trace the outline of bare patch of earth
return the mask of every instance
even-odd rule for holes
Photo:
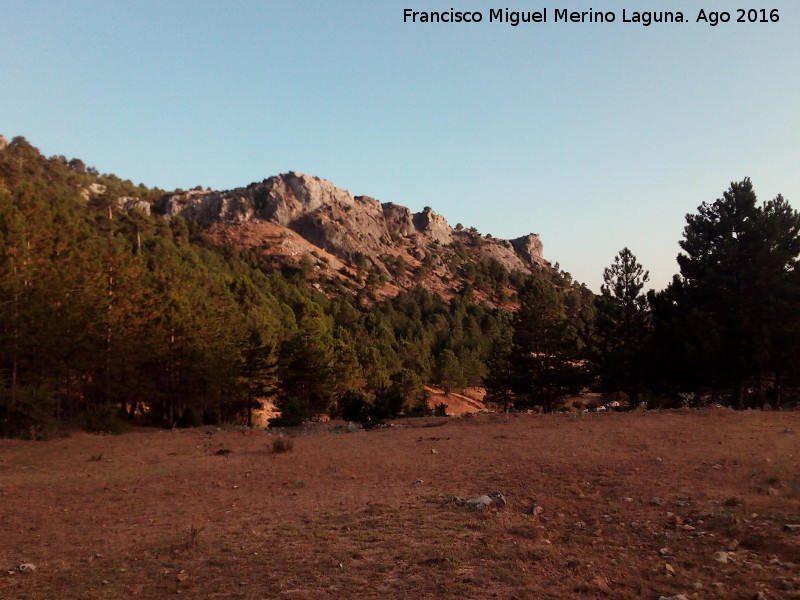
[[[800,412],[681,411],[575,415],[487,414],[459,418],[407,420],[377,431],[336,434],[345,427],[316,428],[316,436],[296,431],[291,452],[273,453],[274,433],[252,430],[139,431],[115,437],[81,434],[45,443],[0,440],[0,599],[84,598],[276,598],[525,599],[688,597],[742,599],[800,597]],[[451,501],[454,496],[468,498],[497,490],[505,495],[507,506],[478,513]],[[18,566],[30,563],[36,571],[20,572]]]

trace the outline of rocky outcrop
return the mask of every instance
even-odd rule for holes
[[[538,265],[544,265],[546,262],[543,257],[543,245],[538,234],[531,234],[511,240],[511,244],[516,252],[531,264]]]
[[[137,210],[149,215],[151,214],[151,205],[146,201],[136,197],[120,196],[116,201],[118,207],[122,210],[129,212],[135,210]]]
[[[382,272],[388,274],[383,258],[405,254],[410,259],[419,260],[436,255],[436,265],[443,265],[441,251],[456,240],[465,239],[477,254],[497,261],[509,270],[529,271],[532,267],[545,264],[538,235],[533,234],[510,241],[481,236],[476,233],[456,232],[448,224],[445,218],[428,207],[416,214],[406,207],[391,203],[382,204],[369,196],[355,196],[324,179],[294,172],[268,178],[244,188],[225,191],[216,191],[197,189],[166,196],[153,206],[153,211],[169,218],[179,216],[207,225],[218,223],[233,225],[249,222],[267,222],[290,229],[314,245],[341,259],[351,261],[362,255]],[[145,209],[131,199],[125,199],[126,207]]]
[[[9,146],[9,142],[7,138],[6,138],[2,135],[0,135],[0,152]]]
[[[254,209],[252,195],[248,193],[250,187],[245,190],[238,190],[223,192],[196,189],[171,195],[163,198],[156,204],[155,211],[169,218],[180,216],[189,221],[196,221],[208,226],[214,222],[234,223],[245,222],[251,219],[255,213]]]
[[[416,230],[430,239],[443,245],[450,244],[453,240],[453,231],[446,222],[445,218],[438,214],[427,206],[423,211],[413,215],[413,223]]]
[[[294,172],[282,175],[271,177],[260,184],[255,184],[247,189],[253,189],[257,216],[284,226],[289,226],[298,219],[324,208],[330,207],[348,211],[355,207],[355,200],[350,192],[338,188],[331,182],[315,177]]]
[[[98,183],[91,183],[88,187],[81,189],[80,192],[83,198],[87,201],[92,197],[101,195],[105,193],[107,189],[105,185]]]
[[[413,214],[409,208],[390,202],[382,204],[384,218],[387,224],[387,228],[399,235],[404,236],[409,236],[416,232],[413,221]]]

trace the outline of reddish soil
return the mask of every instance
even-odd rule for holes
[[[428,394],[428,407],[432,410],[436,410],[438,406],[445,404],[445,411],[447,416],[460,416],[487,411],[487,406],[483,403],[486,393],[484,388],[473,387],[467,388],[459,392],[453,392],[447,393],[441,388],[433,386],[426,386],[425,390]]]
[[[0,441],[0,599],[82,598],[264,598],[541,599],[592,598],[651,599],[683,593],[688,598],[800,598],[800,451],[800,412],[685,411],[573,415],[487,414],[459,418],[410,420],[376,432],[338,433],[335,422],[294,434],[292,452],[272,453],[276,433],[242,430],[140,431],[116,437],[81,434],[48,442]],[[455,496],[468,498],[496,490],[505,494],[507,506],[480,514],[450,501]],[[24,562],[37,566],[35,572],[18,572]],[[714,558],[725,551],[725,564]]]

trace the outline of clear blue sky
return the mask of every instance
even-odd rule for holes
[[[613,0],[503,4],[484,0],[402,3],[391,0],[293,1],[182,1],[0,0],[0,134],[24,136],[44,153],[78,157],[102,171],[164,189],[204,186],[228,190],[290,169],[319,176],[351,191],[419,209],[428,205],[448,219],[506,239],[533,232],[541,234],[546,257],[598,291],[603,270],[621,248],[628,245],[651,273],[652,287],[664,288],[675,271],[685,214],[720,196],[731,181],[751,177],[761,200],[781,193],[800,209],[800,1],[779,0],[756,5],[779,9],[779,23],[709,25],[694,22],[700,9],[733,11],[731,2],[674,0],[620,2]],[[485,16],[481,24],[404,24],[402,10],[479,10]],[[641,25],[622,22],[622,8],[683,12],[689,23]],[[487,22],[490,8],[548,11],[549,23],[511,25]],[[616,23],[553,23],[555,9],[584,10],[615,11]]]

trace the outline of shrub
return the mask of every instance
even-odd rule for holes
[[[203,425],[203,415],[195,410],[191,407],[186,407],[177,421],[177,426],[180,428],[185,428],[198,427]]]
[[[100,404],[90,408],[81,415],[80,424],[85,431],[92,433],[96,433],[119,434],[124,432],[128,426],[120,417],[117,407],[112,404]]]
[[[58,433],[58,423],[53,416],[54,400],[50,390],[45,386],[21,386],[16,389],[12,400],[12,394],[10,389],[0,384],[0,436],[37,440],[49,439]]]
[[[280,437],[274,439],[272,445],[273,453],[282,453],[289,452],[293,451],[293,440],[290,438],[286,438]]]

